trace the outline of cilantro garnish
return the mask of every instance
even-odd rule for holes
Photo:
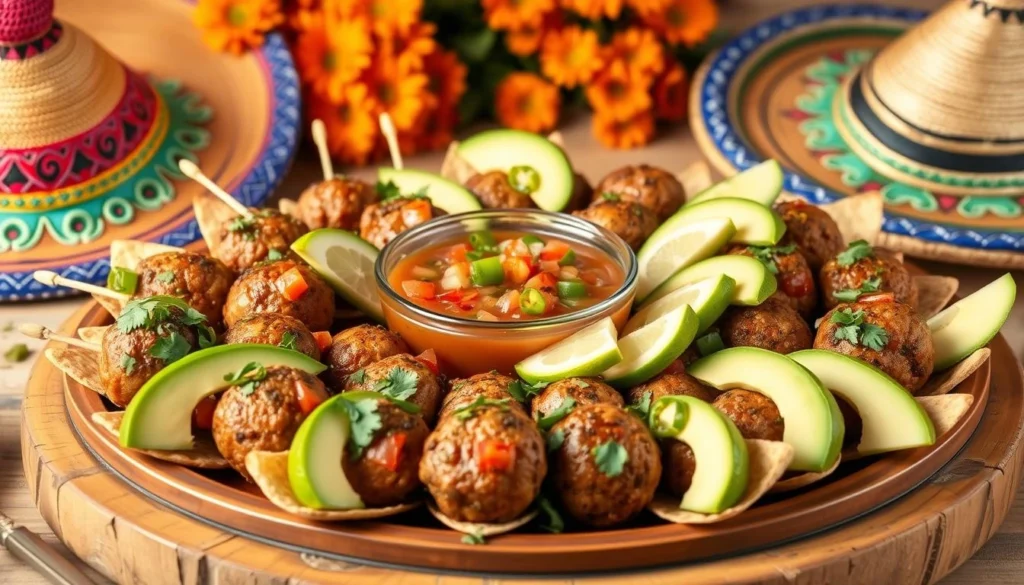
[[[564,400],[560,406],[545,416],[540,418],[536,421],[539,428],[544,431],[548,430],[564,418],[574,409],[576,402],[573,398],[569,397]]]
[[[540,524],[540,528],[546,531],[557,534],[563,532],[564,528],[564,522],[560,514],[551,501],[543,495],[538,498],[538,503],[540,510],[546,517],[546,521]]]
[[[554,431],[547,433],[545,439],[547,452],[550,452],[558,450],[564,442],[564,434],[563,430],[559,429]]]
[[[385,183],[385,182],[378,181],[375,186],[376,192],[380,200],[385,201],[396,198],[401,197],[401,192],[398,186],[392,181],[390,180]]]
[[[648,418],[651,404],[652,402],[652,391],[646,391],[642,393],[640,400],[628,406],[626,410],[637,416],[642,420],[646,422]]]
[[[178,299],[166,296],[156,296],[132,300],[126,303],[116,321],[116,325],[121,332],[128,333],[140,328],[153,329],[176,316],[181,323],[187,326],[194,326],[206,323],[206,317],[198,311],[186,305]]]
[[[428,194],[429,186],[427,185],[423,185],[412,194],[412,198],[429,198]]]
[[[255,227],[255,222],[254,218],[240,215],[229,221],[227,225],[227,230],[230,232],[241,232],[247,240],[252,240],[256,237],[253,232]]]
[[[169,284],[173,282],[175,278],[175,273],[169,270],[158,273],[155,277],[156,280],[160,282],[165,284]]]
[[[612,202],[617,202],[621,201],[621,198],[618,194],[611,192],[606,191],[601,194],[602,200]]]
[[[180,359],[186,355],[192,350],[192,346],[186,338],[177,332],[172,331],[169,335],[165,335],[158,338],[154,344],[149,350],[149,354],[154,357],[163,360],[166,364],[170,364]]]
[[[845,340],[855,345],[860,345],[877,351],[882,349],[888,342],[888,333],[883,327],[870,323],[864,322],[864,314],[862,310],[854,311],[848,308],[834,312],[830,318],[830,322],[840,325],[833,333],[833,340],[838,341]]]
[[[284,254],[280,251],[273,248],[268,251],[267,258],[268,261],[276,261],[280,260],[284,258]]]
[[[364,450],[372,442],[375,432],[382,427],[381,417],[378,413],[378,402],[372,399],[350,400],[346,398],[339,401],[345,410],[350,422],[350,435],[348,443],[351,458],[356,459],[362,456]]]
[[[286,349],[295,350],[297,351],[297,337],[294,333],[290,331],[286,331],[282,336],[281,340],[277,345],[282,348]]]
[[[347,377],[347,379],[350,383],[357,384],[361,384],[365,382],[365,372],[363,368],[354,372]]]
[[[508,385],[507,390],[510,395],[516,400],[521,403],[526,402],[528,397],[536,395],[549,384],[542,381],[536,384],[531,384],[527,382],[519,380],[515,380]]]
[[[488,399],[479,394],[472,402],[455,410],[452,414],[459,420],[465,421],[471,418],[477,414],[477,410],[483,407],[490,406],[496,406],[503,410],[508,410],[509,398],[499,399]]]
[[[861,259],[873,256],[874,252],[872,247],[866,240],[858,240],[853,242],[842,252],[837,255],[836,260],[840,266],[849,266]]]
[[[791,254],[797,249],[795,244],[780,246],[764,246],[748,245],[747,249],[755,259],[759,260],[768,268],[771,273],[778,274],[778,267],[776,263],[776,257]]]
[[[256,362],[250,362],[241,368],[239,371],[225,375],[223,379],[230,386],[239,386],[241,393],[245,396],[251,395],[259,385],[267,377],[267,372],[263,365]]]
[[[609,478],[615,477],[622,473],[625,464],[629,459],[628,453],[623,446],[614,440],[609,440],[594,448],[592,452],[595,462],[599,470]]]
[[[475,532],[462,535],[461,541],[463,544],[472,545],[485,545],[486,543],[485,537],[479,532]]]
[[[211,326],[205,325],[199,325],[197,328],[199,349],[205,349],[216,344],[217,341],[216,334]]]
[[[394,367],[387,374],[386,378],[377,382],[372,389],[374,391],[399,400],[406,400],[416,394],[419,377],[415,372],[399,367]]]
[[[877,351],[879,351],[888,344],[888,333],[883,327],[869,323],[865,323],[862,328],[861,333],[861,345]]]
[[[120,360],[120,367],[127,375],[131,375],[136,365],[136,359],[129,355],[123,354]]]
[[[876,276],[866,279],[858,289],[846,289],[835,292],[833,296],[839,301],[847,303],[855,302],[862,294],[876,292],[880,291],[881,282],[881,278]]]

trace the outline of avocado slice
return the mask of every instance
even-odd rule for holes
[[[323,364],[299,352],[269,345],[249,344],[238,344],[212,347],[188,355],[164,368],[145,383],[126,408],[119,435],[120,444],[127,448],[162,450],[188,450],[192,448],[191,419],[193,410],[200,400],[226,387],[224,376],[236,372],[253,361],[266,367],[288,366],[317,375],[327,368]]]
[[[734,280],[734,287],[729,300],[730,304],[754,306],[759,305],[777,290],[777,281],[766,265],[755,258],[741,255],[725,255],[709,258],[681,270],[641,301],[640,308],[642,309],[684,286],[706,279],[724,275]]]
[[[430,199],[432,204],[450,214],[455,214],[483,209],[479,200],[467,189],[434,173],[411,169],[379,168],[378,173],[378,180],[382,183],[392,182],[403,195],[414,195],[421,192]]]
[[[748,389],[764,394],[773,400],[785,422],[783,441],[794,447],[794,458],[788,469],[798,471],[821,472],[830,469],[838,459],[844,436],[844,422],[835,399],[813,374],[796,362],[786,356],[758,348],[738,347],[719,351],[695,362],[687,369],[688,373],[703,382],[724,391],[736,388]]]
[[[690,487],[683,496],[679,507],[685,510],[707,514],[719,513],[735,505],[745,493],[749,476],[749,458],[745,441],[734,423],[710,404],[691,396],[665,396],[650,406],[649,425],[655,435],[661,438],[671,438],[687,444],[693,452],[696,466]]]
[[[748,199],[766,207],[771,207],[781,192],[784,178],[783,170],[777,161],[769,159],[750,168],[732,177],[714,185],[697,194],[688,201],[686,205],[693,205],[713,199],[727,197]]]
[[[288,470],[289,482],[297,500],[304,506],[316,509],[338,509],[343,510],[364,508],[365,504],[344,474],[342,459],[349,456],[346,447],[351,434],[350,404],[364,398],[380,398],[379,394],[368,392],[352,392],[333,397],[317,407],[299,427],[288,453]]]
[[[733,243],[743,243],[755,245],[774,245],[781,239],[787,228],[781,217],[771,209],[751,200],[733,197],[720,197],[696,204],[684,206],[666,221],[651,235],[651,239],[658,239],[661,232],[673,233],[679,226],[715,218],[728,218],[734,224],[735,232],[729,241]]]
[[[884,372],[865,362],[849,356],[825,350],[810,349],[794,352],[787,356],[809,370],[832,392],[842,397],[854,407],[862,419],[862,435],[856,451],[863,455],[868,455],[935,444],[936,433],[932,422],[924,410],[907,390]]]
[[[513,169],[532,177],[536,184],[533,191],[529,195],[539,208],[549,211],[561,211],[567,206],[573,193],[574,175],[571,164],[564,151],[547,138],[525,131],[506,129],[499,129],[481,132],[460,143],[456,152],[480,173],[497,170],[512,174]]]
[[[940,312],[926,322],[931,332],[935,351],[935,371],[940,371],[954,365],[978,349],[985,346],[996,336],[1008,317],[1015,301],[1016,285],[1011,273],[1007,273],[989,284]]]

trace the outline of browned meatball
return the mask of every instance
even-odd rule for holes
[[[636,202],[619,200],[617,195],[613,195],[608,199],[603,199],[595,202],[587,209],[573,212],[573,215],[580,217],[605,228],[619,236],[634,250],[638,250],[658,226],[658,219],[654,212]]]
[[[418,197],[399,197],[382,202],[370,204],[364,210],[360,220],[360,236],[378,248],[382,248],[399,234],[413,227],[445,214],[443,210],[432,206],[429,199]]]
[[[550,433],[562,438],[561,444],[551,455],[552,483],[566,511],[575,518],[594,527],[606,527],[624,522],[639,513],[652,499],[660,478],[662,470],[658,446],[643,422],[619,407],[607,404],[590,404],[575,408],[571,413],[553,426]]]
[[[574,172],[573,191],[569,202],[562,212],[569,212],[586,208],[590,202],[593,195],[593,188],[585,177],[578,172]]]
[[[904,265],[889,251],[878,248],[872,248],[861,241],[853,243],[847,251],[831,259],[821,268],[820,275],[823,301],[826,308],[830,309],[843,302],[851,302],[857,296],[842,298],[846,295],[857,295],[862,292],[869,294],[878,291],[893,293],[896,300],[917,308],[919,292],[916,283]],[[836,293],[841,293],[838,299]]]
[[[483,207],[491,209],[510,208],[532,208],[536,207],[529,195],[514,188],[509,181],[507,173],[499,170],[495,170],[474,175],[466,181],[465,186],[477,196]]]
[[[329,329],[334,317],[335,305],[334,292],[315,271],[305,264],[286,259],[254,266],[241,274],[230,289],[224,311],[224,321],[230,327],[243,318],[254,313],[278,313],[293,317],[304,323],[310,331],[321,331]],[[290,300],[283,295],[280,280],[283,274],[296,269],[309,288],[295,300]]]
[[[134,297],[139,298],[161,295],[166,295],[180,298],[187,304],[206,316],[208,324],[218,330],[222,330],[223,312],[228,294],[234,280],[234,275],[220,260],[201,254],[183,251],[161,253],[142,260],[137,266],[138,284]]]
[[[676,212],[685,203],[685,193],[682,184],[670,173],[662,169],[643,164],[636,166],[627,166],[612,172],[604,177],[594,189],[593,202],[597,202],[603,199],[605,193],[615,194],[627,201],[634,201],[646,207],[655,213],[659,221],[663,221]]]
[[[522,515],[538,495],[547,470],[544,440],[532,420],[517,407],[493,404],[476,407],[442,419],[427,441],[419,469],[419,477],[432,496],[441,512],[455,520],[482,523],[500,523],[510,521]]]
[[[684,373],[664,373],[644,383],[629,389],[627,398],[630,404],[636,404],[646,401],[645,396],[652,403],[665,396],[691,396],[707,402],[712,402],[718,393],[715,389]]]
[[[377,399],[377,413],[381,420],[381,426],[373,432],[373,438],[364,450],[356,456],[347,453],[342,460],[344,474],[356,492],[368,507],[382,507],[400,504],[407,500],[410,494],[420,486],[418,469],[425,443],[430,431],[421,417],[406,412],[386,398]]]
[[[227,331],[224,338],[224,344],[259,344],[274,345],[296,350],[316,360],[320,360],[320,349],[311,332],[302,322],[291,316],[275,313],[256,313],[242,318],[234,323]]]
[[[442,397],[442,389],[438,379],[429,368],[408,354],[398,354],[384,358],[364,367],[361,374],[349,376],[344,391],[353,391],[360,390],[384,392],[412,403],[420,408],[420,414],[427,423],[432,423],[437,413]],[[407,396],[403,395],[412,392]]]
[[[359,325],[339,332],[333,337],[331,345],[325,354],[328,367],[326,378],[332,389],[339,393],[345,388],[349,377],[369,365],[387,357],[408,352],[409,348],[398,335],[380,326],[374,325]]]
[[[228,388],[221,397],[214,412],[212,433],[218,450],[233,468],[251,482],[251,477],[246,470],[244,461],[247,454],[253,450],[276,451],[287,451],[297,430],[307,415],[301,407],[300,392],[313,392],[321,402],[327,398],[327,391],[321,381],[310,373],[280,365],[265,369],[265,377],[257,381],[254,388],[247,394],[249,388],[236,385]]]
[[[722,393],[711,404],[733,421],[743,437],[747,439],[757,439],[773,441],[782,441],[784,432],[784,421],[776,405],[771,399],[764,395],[754,391],[742,389],[734,389]]]
[[[814,341],[814,347],[842,353],[865,361],[879,368],[912,392],[921,388],[934,370],[934,347],[928,327],[912,307],[906,304],[888,300],[838,305],[823,317]],[[850,340],[851,335],[856,338],[856,343]]]
[[[361,215],[366,207],[377,198],[373,187],[364,181],[350,177],[336,177],[329,180],[313,183],[302,192],[297,202],[299,218],[311,229],[335,228],[353,231],[358,230]]]
[[[270,259],[273,251],[282,256],[290,255],[290,245],[309,231],[306,225],[298,219],[274,209],[254,209],[252,218],[239,217],[225,223],[221,228],[221,241],[211,253],[235,272],[240,272],[260,262]]]
[[[784,354],[812,347],[812,333],[808,324],[794,308],[785,300],[775,297],[769,297],[759,306],[734,306],[726,310],[719,322],[720,332],[723,341],[727,347],[736,347],[743,346],[756,347]]]
[[[795,243],[800,247],[812,271],[816,274],[825,263],[845,247],[845,242],[837,224],[828,213],[813,205],[802,200],[794,200],[775,204],[775,211],[780,214],[787,228],[781,244]]]
[[[451,381],[451,389],[444,398],[438,416],[440,420],[455,411],[472,403],[479,397],[489,400],[501,400],[508,399],[508,404],[525,412],[524,408],[509,391],[509,387],[517,381],[513,378],[494,371],[475,375],[465,379],[456,379]]]
[[[863,429],[863,421],[855,407],[837,393],[833,393],[843,418],[844,426],[844,437],[843,444],[844,448],[856,447],[861,441]]]
[[[757,258],[767,265],[775,275],[778,285],[776,294],[788,302],[807,320],[813,318],[817,305],[818,298],[814,275],[798,245],[792,244],[781,246],[758,246],[736,245],[729,247],[726,254],[744,255]]]
[[[569,378],[549,384],[532,399],[531,412],[536,420],[551,414],[563,405],[567,398],[572,398],[577,406],[598,403],[609,404],[620,407],[624,406],[623,396],[616,390],[598,378],[588,377],[584,378]]]

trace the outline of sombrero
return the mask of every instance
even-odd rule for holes
[[[55,293],[32,280],[32,271],[45,268],[74,279],[103,283],[109,270],[109,244],[114,239],[139,239],[180,246],[198,239],[199,232],[192,214],[192,196],[202,188],[183,179],[176,162],[184,157],[197,161],[209,175],[248,205],[260,205],[284,175],[294,154],[298,133],[299,95],[293,63],[282,39],[272,34],[261,49],[239,58],[210,53],[189,19],[193,4],[179,0],[66,0],[54,9],[53,0],[0,0],[0,300],[41,298]]]

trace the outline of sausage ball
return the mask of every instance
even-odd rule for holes
[[[345,392],[359,390],[383,392],[393,396],[411,391],[410,395],[402,399],[414,404],[420,408],[420,414],[427,423],[432,423],[437,413],[442,396],[441,385],[436,375],[425,365],[410,355],[404,353],[386,357],[368,365],[362,370],[362,374],[349,376],[345,388]]]
[[[787,228],[781,244],[794,243],[800,247],[812,271],[816,274],[826,262],[840,252],[845,246],[845,242],[836,222],[827,212],[803,200],[778,202],[774,207],[781,216]]]
[[[421,197],[400,197],[368,205],[363,212],[360,221],[360,236],[378,248],[382,248],[399,234],[413,227],[445,214],[443,210],[432,206],[429,199]]]
[[[307,233],[308,229],[304,223],[298,219],[274,209],[252,209],[253,218],[238,217],[223,224],[220,229],[220,243],[211,251],[212,255],[220,260],[233,271],[240,272],[258,263],[272,258],[271,251],[281,256],[289,256],[291,244]]]
[[[896,300],[917,309],[919,292],[916,283],[906,268],[895,255],[885,249],[873,248],[857,241],[845,252],[829,260],[820,270],[820,280],[825,308],[830,309],[843,302],[850,302],[856,298],[841,298],[846,294],[856,295],[861,292],[892,292]],[[838,299],[836,293],[841,293]]]
[[[823,317],[814,341],[814,348],[833,351],[857,358],[877,367],[913,393],[921,388],[932,373],[934,365],[934,348],[929,328],[910,305],[885,299],[871,302],[860,302],[838,305]]]
[[[768,247],[740,245],[732,246],[727,249],[726,254],[744,255],[756,258],[765,263],[774,274],[778,283],[778,290],[775,294],[787,301],[806,320],[812,319],[816,310],[818,298],[814,275],[799,246],[791,245]]]
[[[381,421],[380,427],[373,431],[373,437],[365,449],[356,456],[348,453],[342,459],[343,473],[367,507],[383,507],[401,504],[421,485],[418,476],[418,469],[425,443],[430,432],[422,417],[406,412],[386,398],[376,399],[377,407],[376,411]]]
[[[720,333],[726,347],[736,347],[743,346],[756,347],[784,354],[803,349],[810,349],[812,342],[812,333],[808,324],[798,312],[786,300],[773,296],[757,306],[733,306],[726,310],[719,322]]]
[[[652,500],[660,478],[662,469],[659,449],[646,424],[620,407],[608,404],[591,404],[578,407],[551,428],[550,434],[562,437],[561,444],[551,455],[552,483],[566,511],[573,517],[591,526],[605,527],[623,523],[638,514]]]
[[[230,289],[224,311],[224,319],[229,328],[246,316],[256,313],[279,313],[299,319],[311,331],[328,330],[334,318],[335,304],[334,292],[318,274],[307,265],[288,259],[253,266],[241,274]],[[290,276],[282,277],[294,269],[308,287],[294,300],[287,298],[282,291]]]
[[[624,200],[639,203],[654,212],[659,221],[663,221],[676,212],[685,203],[685,192],[682,185],[674,175],[662,169],[643,164],[636,166],[627,166],[612,172],[604,177],[594,189],[592,204],[603,199],[605,193],[617,195]]]
[[[223,312],[228,295],[235,276],[220,260],[201,254],[182,251],[157,254],[142,260],[136,268],[139,278],[134,297],[138,298],[162,295],[177,297],[206,316],[208,324],[218,330],[222,330]]]
[[[572,214],[605,228],[619,236],[634,250],[638,250],[658,226],[658,219],[654,212],[644,206],[634,202],[617,199],[617,195],[609,198],[596,201],[587,209],[572,212]]]
[[[482,206],[489,209],[520,208],[535,208],[536,206],[528,194],[522,192],[513,187],[506,172],[498,170],[472,175],[464,184],[480,201]]]
[[[257,382],[251,390],[238,385],[229,387],[222,395],[214,412],[212,432],[218,450],[231,466],[249,481],[253,481],[245,468],[245,456],[253,450],[276,451],[287,451],[290,447],[295,434],[308,413],[303,410],[300,392],[310,392],[317,396],[315,402],[325,401],[328,395],[323,383],[313,375],[298,369],[281,366],[274,366],[265,369],[265,377]]]
[[[754,391],[742,389],[733,389],[722,393],[712,402],[713,406],[732,420],[745,439],[757,439],[773,441],[782,441],[784,433],[784,421],[775,403],[765,395]]]
[[[344,390],[350,376],[371,364],[390,356],[407,353],[409,349],[405,342],[396,334],[381,326],[364,324],[346,329],[334,335],[332,342],[325,354],[325,361],[328,366],[326,379],[331,388],[337,392]]]
[[[361,216],[365,207],[376,200],[375,188],[360,179],[342,176],[311,184],[302,192],[297,202],[299,218],[311,229],[334,228],[352,231],[358,230]]]
[[[532,399],[531,409],[534,419],[539,419],[551,414],[563,405],[567,398],[572,398],[577,406],[600,403],[623,407],[624,403],[622,395],[616,390],[598,378],[586,377],[569,378],[549,384]]]
[[[517,381],[513,378],[494,371],[475,375],[465,379],[456,379],[451,381],[450,390],[444,398],[438,415],[438,419],[443,419],[459,409],[471,404],[479,397],[494,401],[508,399],[508,404],[524,412],[525,408],[515,398],[509,391],[509,387]]]
[[[458,521],[485,523],[505,523],[520,517],[537,497],[547,471],[544,440],[533,421],[520,409],[506,405],[484,405],[443,418],[428,439],[420,462],[419,476],[443,514]]]
[[[629,403],[635,405],[646,401],[648,396],[651,404],[659,399],[666,396],[691,396],[710,403],[718,394],[717,390],[684,373],[663,373],[644,383],[629,389],[627,397]]]
[[[574,178],[572,194],[569,202],[562,212],[569,212],[586,208],[590,202],[593,195],[593,189],[586,177],[577,172],[574,172]]]
[[[320,359],[320,349],[310,330],[299,320],[291,316],[275,313],[256,313],[242,318],[235,322],[233,326],[227,330],[224,339],[224,344],[262,344],[280,346],[298,351],[316,360]]]

